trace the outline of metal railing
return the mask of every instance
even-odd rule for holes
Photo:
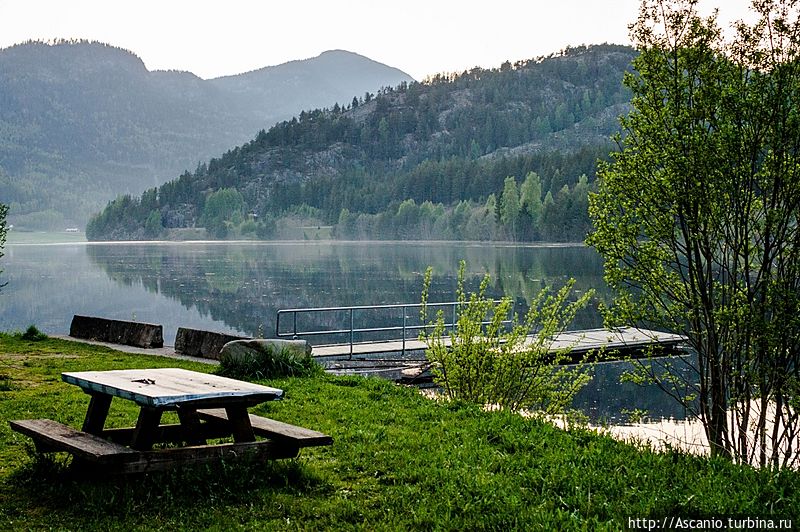
[[[356,335],[384,332],[400,331],[402,346],[402,354],[405,355],[408,332],[418,331],[433,328],[435,324],[414,322],[408,322],[412,318],[408,314],[409,309],[417,309],[417,316],[423,304],[419,303],[411,304],[370,305],[356,306],[281,309],[277,311],[276,326],[276,337],[281,338],[291,337],[295,339],[311,336],[325,336],[348,335],[349,357],[353,356],[353,346],[360,342],[355,341]],[[332,314],[345,312],[350,326],[344,326],[340,328],[323,330],[304,330],[298,327],[298,316],[305,314]],[[365,314],[371,311],[386,310],[400,309],[402,313],[402,320],[398,320],[398,325],[374,327],[356,327],[358,314]],[[445,330],[453,331],[458,321],[458,307],[464,304],[460,302],[445,302],[441,303],[428,303],[427,307],[435,311],[428,316],[435,315],[439,309],[448,310],[447,315],[452,317],[452,321],[444,324]],[[281,316],[291,315],[291,325],[290,330],[281,330]],[[503,320],[504,325],[512,322],[510,320]],[[399,339],[395,338],[387,341],[396,341]],[[485,320],[484,324],[491,323]]]

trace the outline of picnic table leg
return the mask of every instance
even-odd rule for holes
[[[249,415],[245,406],[231,406],[226,408],[227,417],[231,427],[234,442],[238,443],[255,441],[255,435],[250,420]]]
[[[178,407],[177,412],[181,425],[184,430],[184,438],[189,445],[203,445],[207,443],[207,441],[202,435],[202,430],[200,418],[195,408],[182,407]]]
[[[101,435],[104,427],[105,421],[107,417],[112,399],[111,395],[96,393],[91,393],[90,396],[91,397],[86,416],[82,428],[83,431],[91,434]]]
[[[151,449],[155,441],[161,418],[162,410],[160,409],[142,406],[133,435],[131,445],[133,449],[143,451]]]

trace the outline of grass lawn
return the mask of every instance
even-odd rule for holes
[[[545,423],[502,412],[488,412],[466,405],[442,404],[425,399],[414,390],[378,380],[327,376],[263,381],[285,390],[286,400],[260,406],[256,413],[333,435],[333,446],[303,450],[297,459],[258,464],[232,464],[104,481],[82,482],[70,478],[63,466],[65,456],[51,461],[36,456],[27,438],[10,430],[6,420],[46,417],[80,428],[89,397],[60,379],[60,372],[141,367],[177,367],[210,372],[214,367],[169,359],[125,354],[97,347],[50,339],[37,342],[22,341],[18,336],[0,334],[0,529],[146,530],[315,529],[338,530],[620,529],[628,527],[628,518],[721,518],[736,517],[787,519],[797,522],[800,517],[800,477],[797,473],[761,471],[674,452],[658,454],[579,429],[564,432]],[[108,422],[118,426],[133,425],[137,411],[132,402],[114,400]]]

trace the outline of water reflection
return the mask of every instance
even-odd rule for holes
[[[690,416],[690,412],[655,385],[642,386],[622,379],[623,374],[631,371],[634,364],[640,363],[629,361],[596,363],[589,372],[592,378],[588,385],[578,393],[573,403],[573,407],[586,414],[592,423],[607,424],[617,424],[639,421],[639,414],[644,414],[645,419],[651,420],[668,419],[683,420]],[[692,366],[696,356],[689,354],[651,361],[640,361],[658,375],[664,373],[668,365],[673,375],[680,375],[684,384],[694,382]],[[689,390],[685,384],[679,389],[670,389],[672,395],[685,398]]]
[[[141,245],[99,245],[86,247],[90,260],[113,280],[127,286],[140,285],[150,292],[163,295],[246,334],[274,336],[276,311],[281,308],[346,306],[419,302],[424,270],[430,264],[434,269],[430,301],[449,301],[454,297],[458,264],[461,259],[468,261],[467,286],[475,290],[486,272],[492,277],[491,296],[510,295],[516,298],[520,311],[524,311],[525,305],[544,284],[561,284],[570,276],[576,277],[579,291],[601,284],[600,263],[593,251],[585,248],[547,248],[472,246],[461,244],[329,243],[302,244],[282,243],[234,244],[214,244]],[[306,325],[317,329],[342,327],[342,316],[331,314]],[[578,317],[577,328],[599,326],[599,318],[593,309],[588,309]],[[397,318],[372,316],[380,322]]]

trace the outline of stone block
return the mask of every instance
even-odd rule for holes
[[[175,349],[177,353],[190,356],[214,359],[218,359],[221,351],[224,345],[230,342],[238,340],[245,340],[249,337],[244,337],[209,331],[199,330],[180,327],[177,331],[175,343]]]
[[[163,348],[163,329],[161,325],[138,322],[108,319],[104,318],[74,315],[70,327],[70,336],[77,338],[127,345],[144,348]]]

